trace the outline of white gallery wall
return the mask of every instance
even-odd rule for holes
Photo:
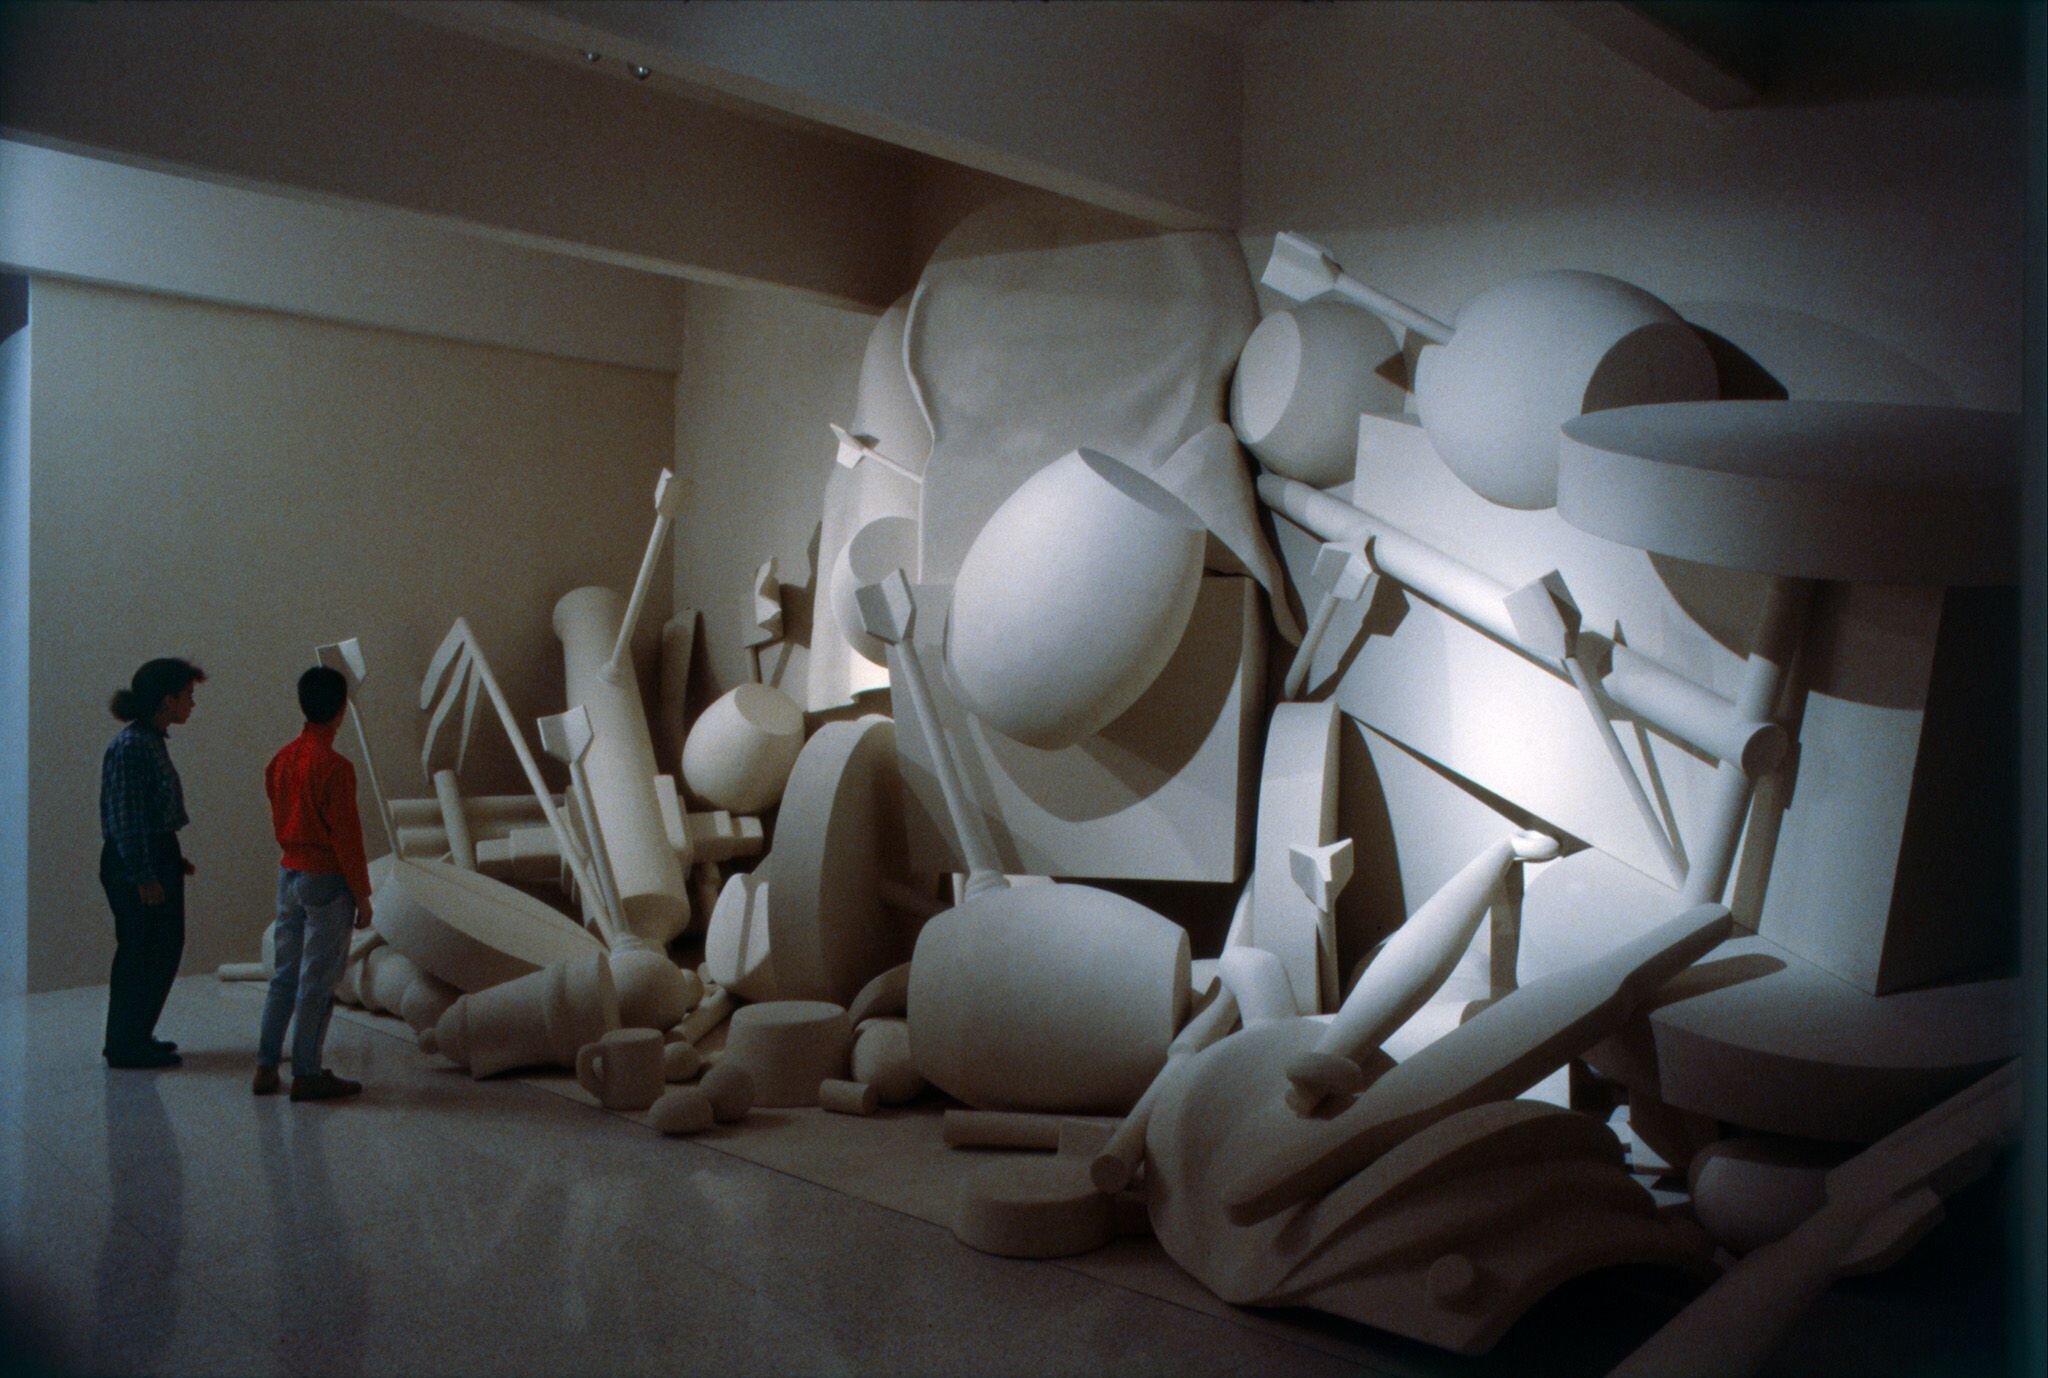
[[[195,717],[172,741],[193,822],[183,843],[200,870],[191,892],[186,971],[253,956],[271,910],[276,860],[261,782],[264,763],[300,724],[292,688],[315,642],[360,636],[372,667],[364,697],[374,750],[389,789],[421,795],[419,677],[454,616],[468,616],[524,721],[560,709],[562,670],[549,612],[559,594],[585,583],[629,584],[646,534],[653,481],[671,451],[673,383],[669,375],[41,279],[33,284],[29,819],[29,986],[34,989],[103,982],[113,943],[96,879],[98,759],[115,726],[105,700],[145,657],[189,655],[208,671]],[[465,783],[482,792],[515,787],[498,729],[487,722]],[[655,599],[647,617],[658,628],[667,600]]]
[[[28,836],[27,806],[29,571],[28,567],[29,439],[29,380],[28,279],[0,273],[0,992],[25,990],[27,967],[26,916]]]

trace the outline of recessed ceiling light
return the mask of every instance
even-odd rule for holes
[[[650,69],[645,66],[637,64],[632,64],[630,68],[632,74],[636,79],[643,80],[647,79],[651,74]]]
[[[585,62],[591,64],[595,64],[601,61],[601,54],[591,50],[585,49],[580,51],[580,55]]]

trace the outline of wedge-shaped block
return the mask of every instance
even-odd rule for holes
[[[1025,746],[991,731],[966,712],[941,674],[932,678],[934,708],[987,823],[1005,873],[1100,878],[1231,881],[1241,878],[1249,851],[1251,782],[1262,726],[1265,630],[1256,583],[1241,577],[1205,577],[1183,640],[1149,691],[1108,727],[1071,747],[1050,751]],[[898,732],[901,771],[909,796],[905,818],[912,872],[966,869],[921,733]],[[919,586],[915,635],[928,665],[937,666],[949,591],[942,586]]]

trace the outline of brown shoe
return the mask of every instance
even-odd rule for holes
[[[259,1066],[256,1070],[251,1085],[252,1094],[259,1096],[267,1096],[277,1092],[281,1085],[279,1074],[276,1068]]]
[[[325,1068],[312,1074],[293,1077],[289,1095],[292,1102],[340,1099],[359,1094],[364,1089],[361,1083],[337,1076]]]

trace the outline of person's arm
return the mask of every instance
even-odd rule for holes
[[[356,782],[352,765],[345,759],[339,759],[337,766],[327,777],[321,807],[332,847],[350,892],[356,899],[358,912],[357,927],[367,927],[371,911],[371,888],[356,796]]]
[[[107,753],[102,782],[107,830],[127,879],[136,886],[145,903],[161,903],[164,894],[152,867],[149,842],[156,801],[154,762],[135,740],[126,737]]]

